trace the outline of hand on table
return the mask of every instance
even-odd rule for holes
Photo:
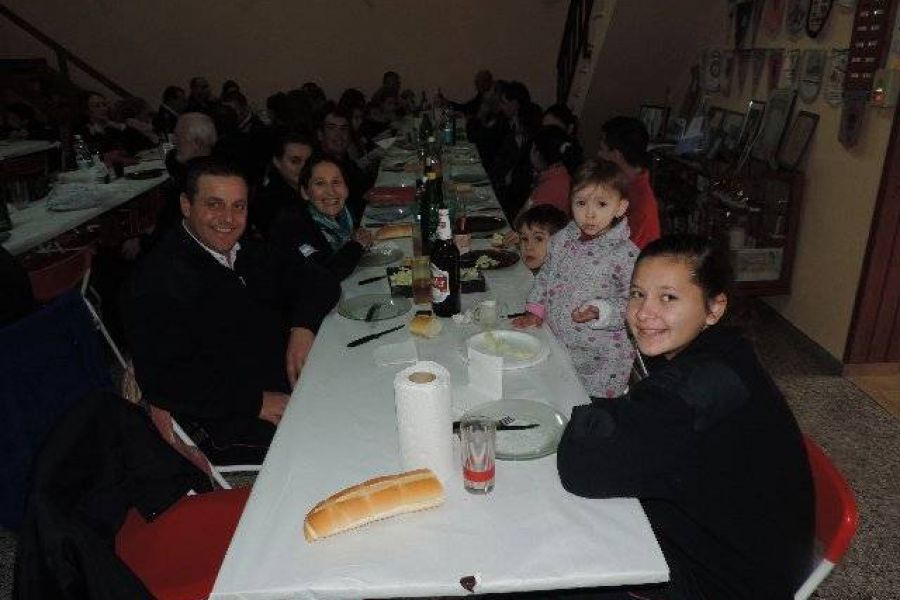
[[[512,324],[514,328],[521,329],[529,327],[538,327],[542,325],[543,319],[532,313],[527,313],[527,314],[513,319]]]
[[[301,327],[293,327],[291,331],[287,347],[286,358],[286,371],[288,379],[292,387],[295,386],[304,365],[307,357],[315,339],[315,334],[308,329]]]
[[[361,245],[364,249],[368,249],[372,244],[374,240],[374,234],[368,229],[360,227],[354,230],[350,237],[352,239]]]
[[[515,230],[511,230],[504,235],[503,242],[503,246],[506,247],[517,245],[519,241],[519,235]]]
[[[590,304],[585,304],[572,311],[572,318],[575,323],[583,323],[599,319],[600,316],[598,307]]]
[[[279,423],[289,401],[289,396],[283,393],[264,391],[262,405],[259,415],[260,419],[270,422],[277,426]]]

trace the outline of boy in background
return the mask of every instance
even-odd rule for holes
[[[550,239],[554,234],[565,227],[569,220],[568,216],[560,209],[548,204],[534,206],[525,211],[516,219],[515,226],[518,236],[518,244],[523,263],[536,274],[545,261]]]

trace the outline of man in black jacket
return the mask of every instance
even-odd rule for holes
[[[283,257],[250,240],[239,241],[246,227],[247,184],[239,169],[215,157],[191,160],[181,204],[183,219],[149,255],[136,275],[125,299],[126,328],[133,350],[138,381],[148,401],[172,412],[214,462],[229,464],[261,461],[287,404],[291,387],[296,383],[320,323],[337,301],[340,291],[334,277],[297,257]]]

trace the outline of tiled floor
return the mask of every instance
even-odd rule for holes
[[[847,378],[878,403],[896,418],[900,420],[900,374],[893,375],[866,375],[850,376]]]
[[[840,366],[820,349],[769,310],[757,306],[743,314],[749,336],[753,339],[761,358],[785,394],[803,430],[820,444],[843,473],[855,491],[860,513],[860,527],[846,556],[814,597],[823,600],[892,600],[900,598],[900,421],[848,380],[840,376]],[[15,551],[15,535],[0,530],[0,599],[11,598],[12,574]],[[899,386],[888,384],[886,390],[894,399]],[[882,393],[873,388],[872,395]]]

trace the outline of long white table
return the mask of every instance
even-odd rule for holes
[[[325,497],[345,487],[376,476],[400,471],[393,389],[394,375],[407,365],[378,367],[372,357],[376,347],[410,339],[407,328],[355,348],[346,348],[347,341],[409,321],[413,311],[399,317],[375,323],[353,321],[333,313],[326,318],[252,492],[222,566],[211,597],[219,599],[378,598],[469,594],[460,584],[460,577],[476,576],[476,593],[502,592],[662,582],[668,579],[668,569],[642,508],[635,499],[589,500],[570,495],[560,486],[553,455],[533,461],[498,462],[495,491],[486,496],[473,496],[463,490],[461,477],[445,483],[448,499],[442,507],[380,522],[309,545],[301,530],[306,512]],[[549,359],[533,367],[504,373],[504,398],[531,398],[548,403],[568,416],[572,406],[589,401],[565,352],[547,329],[536,333],[550,345]],[[435,360],[451,372],[456,414],[471,404],[463,348],[474,327],[445,321],[441,335],[432,340],[416,342],[419,360]],[[488,292],[463,296],[464,310],[485,297],[498,298],[520,311],[533,277],[520,262],[512,268],[486,272]],[[383,273],[383,267],[359,269],[343,283],[344,297],[389,290],[386,281],[360,286],[358,280]]]
[[[168,179],[168,174],[164,172],[158,177],[150,179],[132,180],[123,178],[115,180],[108,184],[98,183],[93,185],[103,192],[103,201],[99,206],[85,209],[59,212],[48,210],[46,198],[29,203],[27,207],[21,210],[10,209],[10,215],[13,225],[10,237],[1,244],[12,254],[17,255],[22,254],[66,232],[82,225],[102,214],[124,204],[157,187]],[[165,168],[161,160],[150,160],[126,168],[126,173],[141,170]]]
[[[39,140],[0,140],[0,161],[7,160],[46,151],[55,148],[59,146],[59,142],[54,142]]]

